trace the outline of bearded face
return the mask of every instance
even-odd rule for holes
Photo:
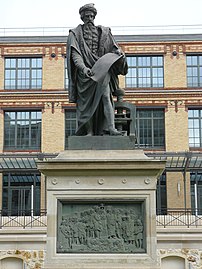
[[[98,30],[96,26],[94,24],[94,20],[95,16],[94,12],[90,11],[85,11],[83,14],[82,19],[84,23],[83,28],[83,35],[86,42],[86,43],[90,49],[94,54],[97,54],[98,48]]]
[[[90,23],[94,24],[95,15],[93,11],[87,10],[82,14],[81,18],[84,23],[85,24]]]

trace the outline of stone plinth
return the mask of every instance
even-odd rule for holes
[[[71,150],[128,150],[135,149],[136,147],[136,137],[134,136],[111,136],[107,135],[105,136],[70,136],[68,139],[68,149]]]
[[[145,156],[142,150],[69,150],[61,153],[54,159],[44,162],[38,162],[38,169],[47,176],[47,212],[48,216],[46,261],[44,267],[46,269],[62,269],[66,268],[73,269],[93,269],[97,268],[102,269],[133,269],[159,269],[156,257],[156,202],[155,197],[157,177],[161,174],[165,166],[165,162],[151,159]],[[139,234],[136,232],[138,228],[142,228]],[[121,221],[121,227],[117,226]]]

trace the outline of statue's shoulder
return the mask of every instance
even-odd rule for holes
[[[78,26],[69,30],[69,32],[71,32],[75,33],[81,31],[82,27],[82,26],[80,23]]]
[[[111,31],[110,27],[106,27],[101,25],[96,26],[98,27],[98,30],[99,28],[102,32],[107,34],[107,33],[111,32]]]
[[[69,34],[67,38],[67,44],[72,44],[72,42],[74,43],[76,39],[78,42],[78,39],[79,41],[82,35],[82,25],[78,25],[77,27],[69,30]]]

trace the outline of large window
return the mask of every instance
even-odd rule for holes
[[[4,119],[4,150],[39,150],[41,146],[41,111],[11,111],[9,112],[5,112]]]
[[[16,89],[41,89],[42,87],[42,58],[5,58],[5,89],[15,90]]]
[[[163,87],[164,83],[163,59],[163,57],[161,56],[129,56],[127,57],[128,67],[129,65],[128,73],[126,76],[126,87],[132,88],[133,87],[143,88],[154,87]]]
[[[202,55],[188,55],[186,59],[187,59],[187,86],[190,87],[202,87]]]
[[[167,198],[166,181],[166,173],[163,173],[159,179],[157,181],[156,198],[156,204],[157,214],[159,215],[168,213],[167,212]]]
[[[188,112],[188,117],[189,135],[189,146],[192,147],[202,147],[202,109],[190,109]]]
[[[202,214],[202,173],[198,172],[192,172],[190,173],[191,193],[191,205],[192,209],[195,213],[196,214]]]
[[[138,146],[144,148],[164,148],[165,146],[165,127],[164,114],[164,110],[162,109],[155,110],[151,109],[147,109],[143,110],[137,110],[137,119],[136,123],[137,131],[138,142]]]
[[[68,137],[74,135],[76,130],[76,110],[66,110],[65,113],[65,148],[69,147],[68,146]]]
[[[2,204],[2,210],[4,215],[14,215],[18,216],[25,215],[38,215],[40,211],[40,174],[36,173],[5,173],[3,176],[3,181]]]

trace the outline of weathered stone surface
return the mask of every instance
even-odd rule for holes
[[[68,139],[68,149],[71,150],[122,150],[131,150],[136,148],[136,144],[135,143],[136,139],[135,136],[70,136]]]
[[[57,238],[57,253],[146,253],[145,222],[144,202],[126,202],[122,203],[118,202],[90,202],[82,202],[78,203],[72,202],[73,203],[60,202],[58,213]]]
[[[47,177],[47,201],[48,209],[47,252],[45,263],[45,269],[61,269],[65,268],[74,269],[103,269],[159,269],[159,264],[157,263],[156,222],[156,206],[155,201],[156,183],[158,175],[162,172],[165,166],[165,161],[157,161],[149,158],[144,154],[142,150],[67,150],[59,154],[55,159],[51,159],[45,162],[39,162],[38,167]],[[139,208],[137,211],[138,218],[135,217],[136,222],[140,216],[142,222],[141,224],[144,232],[140,235],[142,243],[141,247],[128,238],[122,227],[122,234],[120,239],[114,238],[106,238],[103,242],[94,237],[99,235],[99,231],[91,227],[90,248],[89,250],[86,244],[83,249],[79,241],[86,238],[78,238],[78,230],[76,226],[81,219],[81,213],[89,211],[95,206],[101,206],[101,204],[108,206],[113,204],[115,210],[119,209],[123,209],[124,215],[130,218],[132,214],[128,214],[127,211],[132,209],[132,205],[138,205],[143,208],[143,213]],[[74,237],[68,238],[68,229],[71,222],[69,218],[74,218],[77,214],[77,220],[74,226]],[[109,230],[103,234],[108,237],[112,230]],[[99,251],[106,244],[106,251]],[[118,242],[119,247],[115,252],[115,246]],[[112,244],[112,249],[109,249],[108,244]],[[125,240],[124,244],[120,243],[121,240]],[[128,209],[122,207],[124,203]],[[128,226],[133,228],[134,223]],[[99,216],[95,214],[94,220]],[[86,224],[90,223],[88,219]],[[131,248],[128,248],[131,242]],[[110,214],[110,218],[114,214]]]

